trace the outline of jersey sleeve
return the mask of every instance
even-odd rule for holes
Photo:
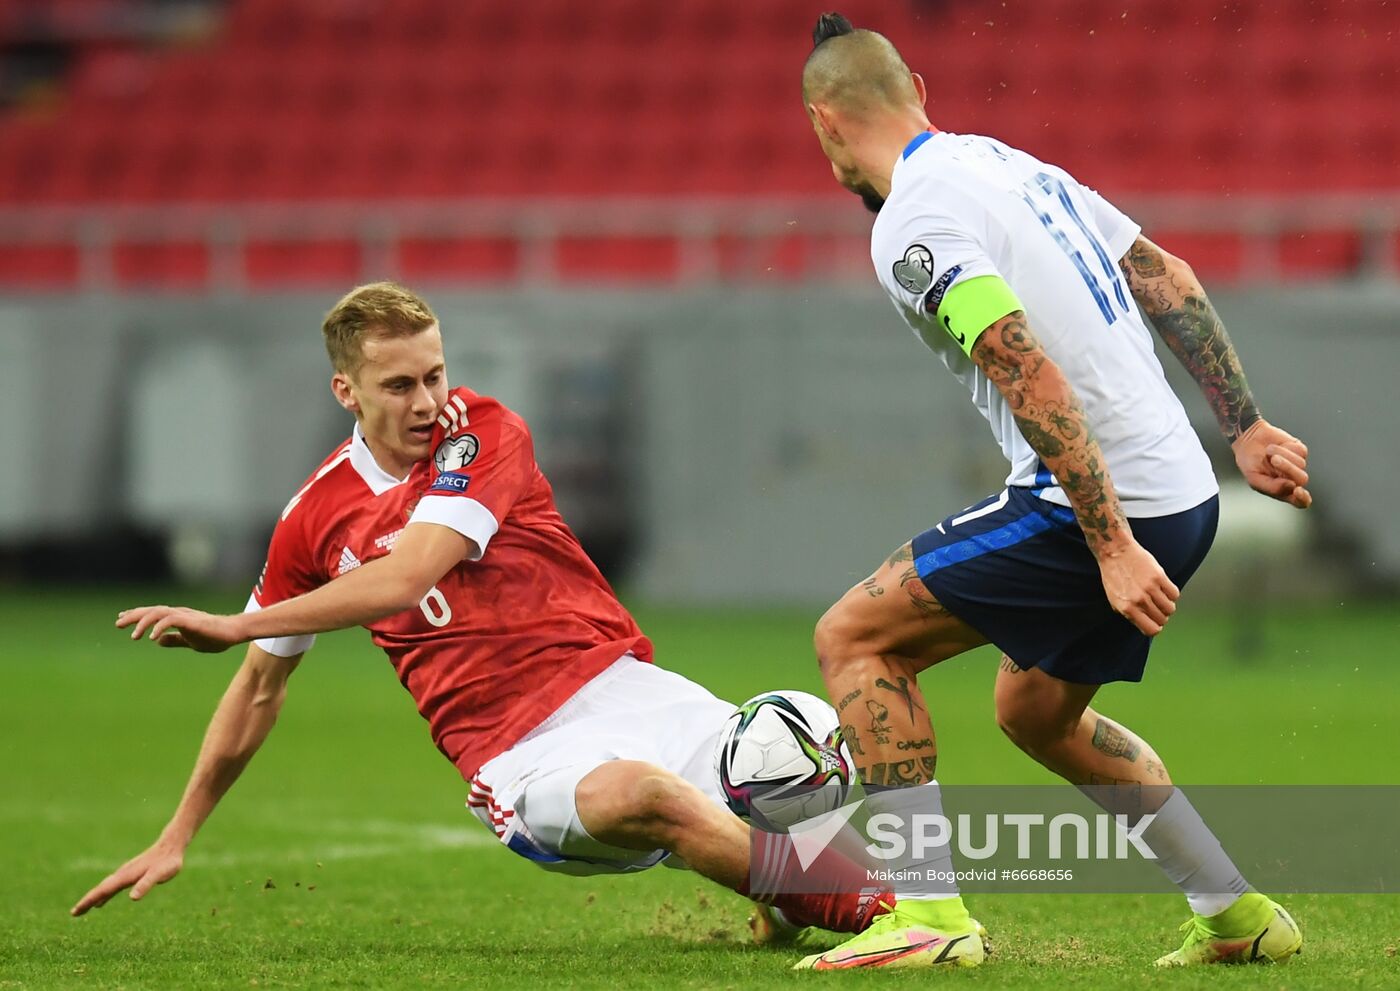
[[[316,573],[312,552],[298,517],[289,512],[278,524],[272,536],[265,565],[245,608],[245,612],[253,612],[313,590],[325,582]],[[260,639],[253,642],[263,650],[278,657],[291,657],[307,652],[315,642],[314,634]]]
[[[875,259],[882,282],[901,307],[936,320],[960,348],[969,353],[977,337],[990,323],[1019,307],[1019,303],[974,328],[969,321],[984,317],[988,303],[1014,297],[989,254],[968,225],[949,215],[926,214],[910,217],[895,230],[880,239],[886,250]],[[986,292],[953,292],[954,288],[975,283],[979,289],[994,284],[1006,289],[990,297]],[[975,302],[977,306],[946,305]]]
[[[979,337],[995,322],[1008,315],[1024,308],[1012,289],[999,275],[984,275],[959,281],[945,295],[935,315],[946,331],[969,357]]]
[[[1123,258],[1141,233],[1141,227],[1096,191],[1086,186],[1080,186],[1085,197],[1095,224],[1103,235],[1110,256],[1115,262]]]
[[[449,527],[472,541],[475,546],[467,560],[480,560],[509,511],[524,492],[534,470],[533,444],[524,425],[497,413],[479,424],[475,422],[443,432],[437,440],[429,468],[425,491],[411,515],[408,524],[427,522]]]

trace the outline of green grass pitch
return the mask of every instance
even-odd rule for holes
[[[5,647],[0,654],[0,880],[0,988],[692,987],[821,986],[1036,988],[1400,988],[1400,900],[1384,896],[1287,896],[1309,940],[1303,955],[1288,966],[1155,973],[1150,961],[1174,944],[1185,905],[1173,896],[977,895],[968,902],[992,933],[996,951],[986,967],[967,972],[816,975],[788,972],[794,955],[746,946],[746,902],[685,872],[659,869],[631,878],[572,879],[548,875],[503,849],[464,811],[465,786],[433,748],[410,700],[363,633],[325,636],[294,677],[287,705],[271,740],[190,850],[183,875],[136,906],[122,898],[78,921],[65,911],[87,887],[153,839],[177,800],[208,716],[236,662],[236,654],[211,657],[130,644],[109,626],[118,608],[149,600],[151,592],[54,590],[0,595]],[[1204,608],[1184,610],[1157,646],[1144,685],[1106,688],[1099,706],[1151,739],[1182,783],[1396,783],[1395,708],[1400,676],[1393,654],[1400,623],[1393,607],[1273,612],[1262,625],[1266,641],[1252,662],[1235,659],[1236,620]],[[821,690],[807,643],[815,613],[751,614],[640,609],[663,663],[736,700],[770,687]],[[971,783],[1046,781],[1048,777],[1003,739],[992,723],[990,693],[997,657],[985,650],[946,664],[921,678],[938,728],[942,780]],[[204,594],[194,604],[236,609],[241,596]]]

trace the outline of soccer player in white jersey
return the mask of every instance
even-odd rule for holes
[[[1168,877],[1184,890],[1193,913],[1185,943],[1158,964],[1285,959],[1301,947],[1301,933],[1283,908],[1250,888],[1145,740],[1089,706],[1102,683],[1141,680],[1151,639],[1173,615],[1180,590],[1208,552],[1217,522],[1217,486],[1211,466],[1156,358],[1144,314],[1201,387],[1251,487],[1302,509],[1310,505],[1305,445],[1261,417],[1225,329],[1190,268],[1143,237],[1134,222],[1064,171],[988,137],[940,132],[925,116],[926,88],[887,39],[831,13],[820,18],[802,78],[805,109],[838,181],[876,212],[871,255],[879,278],[909,327],[968,390],[1012,466],[1004,491],[916,536],[831,608],[816,627],[815,644],[824,678],[867,786],[904,786],[871,801],[917,794],[922,808],[939,807],[934,736],[917,675],[946,658],[990,641],[1004,652],[994,691],[998,724],[1021,749],[1074,784],[1117,786],[1100,803],[1159,785],[1160,806],[1144,835]],[[981,961],[981,940],[957,938],[972,931],[957,890],[900,891],[896,910],[836,950],[804,961],[817,968]]]

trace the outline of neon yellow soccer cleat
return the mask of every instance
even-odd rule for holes
[[[1215,963],[1282,962],[1301,950],[1303,939],[1300,929],[1285,909],[1262,894],[1250,891],[1225,911],[1209,918],[1195,915],[1180,927],[1187,935],[1182,947],[1156,960],[1157,967],[1168,967]]]
[[[921,921],[921,912],[912,912],[903,905],[896,905],[895,910],[874,921],[866,931],[825,952],[808,956],[795,965],[794,969],[830,970],[881,967],[898,968],[925,968],[941,965],[968,967],[980,965],[990,949],[986,942],[986,930],[976,920],[963,916],[960,924],[936,928]]]

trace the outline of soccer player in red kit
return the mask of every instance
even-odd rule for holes
[[[400,286],[378,282],[352,291],[331,310],[323,325],[336,400],[357,419],[354,430],[290,500],[276,525],[263,575],[242,615],[213,615],[179,607],[153,606],[124,611],[116,624],[167,646],[214,652],[249,641],[247,656],[214,715],[188,786],[171,820],[155,843],[91,889],[71,910],[78,916],[128,887],[136,900],[180,871],[184,849],[269,733],[285,696],[288,679],[318,632],[363,625],[386,654],[429,725],[434,742],[470,784],[467,806],[510,849],[550,870],[579,874],[631,872],[648,868],[671,856],[739,893],[783,890],[784,873],[798,870],[787,838],[755,834],[726,808],[711,766],[718,734],[733,708],[693,682],[651,664],[652,647],[560,517],[523,420],[496,400],[448,384],[438,320],[424,301]],[[863,889],[863,875],[833,852],[827,865],[836,895],[782,895],[773,900],[794,923],[860,932],[889,900],[888,891]]]

